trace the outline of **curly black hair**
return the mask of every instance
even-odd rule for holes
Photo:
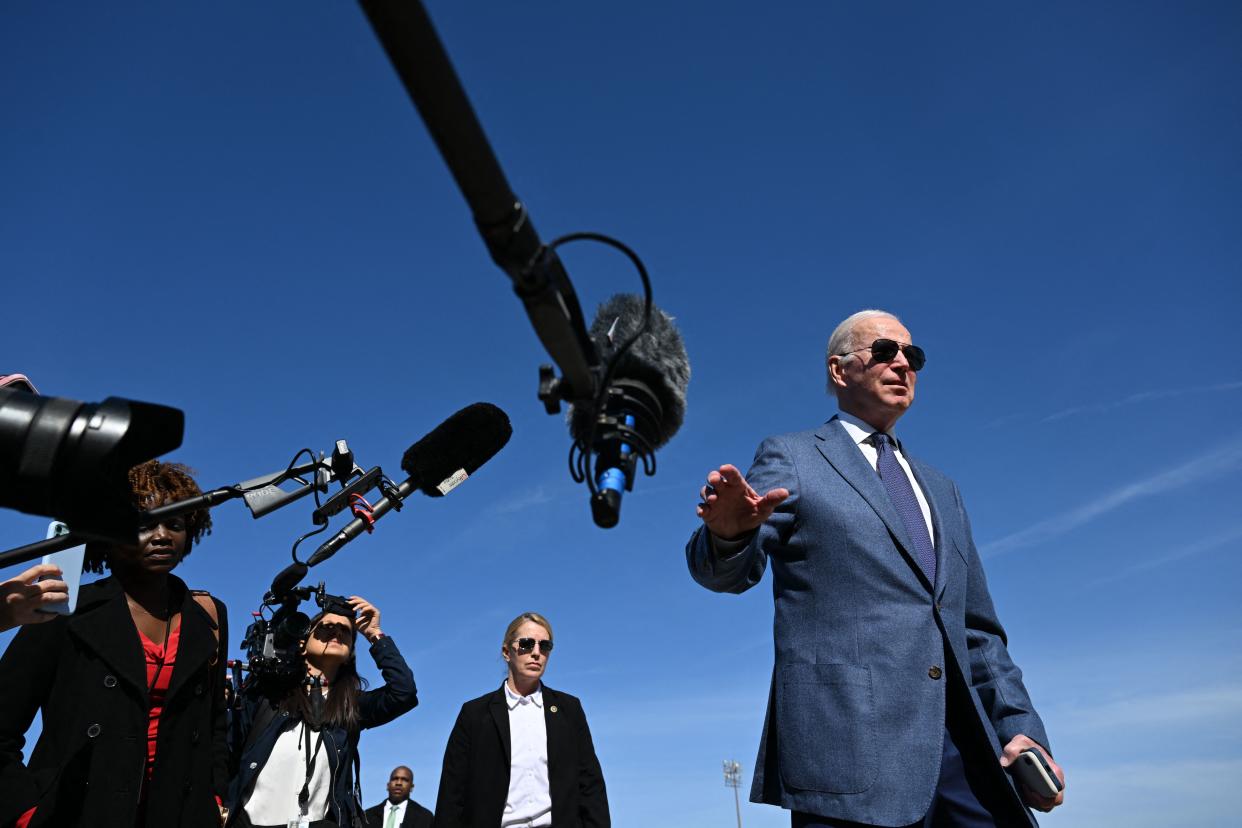
[[[202,491],[192,476],[193,470],[181,463],[172,463],[150,460],[130,469],[128,476],[131,489],[131,499],[135,507],[142,510],[200,495]],[[188,556],[193,545],[211,533],[212,522],[208,509],[199,509],[184,516],[187,534],[187,544],[184,556]],[[87,543],[84,560],[84,571],[103,573],[108,566],[107,558],[108,544],[99,542]]]

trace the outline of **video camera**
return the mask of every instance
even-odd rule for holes
[[[294,684],[305,677],[305,669],[300,646],[310,633],[310,618],[299,609],[301,603],[313,597],[318,607],[326,613],[332,613],[354,618],[354,610],[346,598],[327,593],[323,581],[316,587],[295,587],[278,594],[270,592],[264,596],[260,610],[254,613],[254,620],[247,628],[242,646],[246,651],[247,662],[244,668],[251,674],[246,683],[257,682],[259,690],[276,692]],[[272,610],[270,618],[264,616],[264,610]]]

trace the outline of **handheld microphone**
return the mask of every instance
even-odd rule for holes
[[[409,476],[372,507],[370,522],[357,517],[333,537],[324,543],[308,558],[307,565],[314,566],[331,557],[342,547],[369,529],[374,522],[393,509],[399,510],[404,500],[417,489],[430,497],[441,497],[452,491],[502,449],[511,437],[512,429],[508,416],[498,406],[481,402],[462,408],[406,450],[401,463],[402,468]]]
[[[568,414],[570,432],[575,441],[571,454],[571,467],[578,482],[590,475],[590,453],[597,454],[591,504],[594,522],[605,529],[618,524],[622,494],[632,490],[637,462],[641,458],[646,475],[655,474],[654,452],[673,437],[684,421],[690,365],[682,337],[668,314],[653,305],[648,321],[646,300],[631,294],[617,294],[601,305],[589,331],[604,362],[610,367],[604,379],[606,387],[590,406],[573,403]]]

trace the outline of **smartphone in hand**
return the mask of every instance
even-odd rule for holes
[[[1032,792],[1045,797],[1054,798],[1061,792],[1063,787],[1059,779],[1040,751],[1032,748],[1021,752],[1009,767],[1010,771],[1018,781]]]
[[[44,556],[41,562],[56,565],[62,572],[61,578],[68,586],[68,600],[42,606],[36,611],[52,614],[71,615],[75,610],[83,570],[85,546],[82,545]],[[46,537],[50,538],[70,533],[67,525],[59,521],[51,521]]]

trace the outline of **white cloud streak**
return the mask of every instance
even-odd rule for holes
[[[1048,542],[1134,501],[1172,491],[1242,468],[1242,439],[1236,438],[1175,467],[1135,482],[1127,484],[1071,510],[1046,519],[996,540],[983,544],[980,551],[985,558]]]
[[[1148,732],[1159,727],[1176,727],[1180,731],[1196,722],[1204,723],[1218,731],[1227,723],[1233,723],[1231,729],[1242,733],[1242,685],[1234,683],[1167,693],[1158,693],[1108,699],[1093,704],[1077,705],[1056,713],[1058,728],[1078,734],[1095,730],[1103,730],[1111,733],[1130,732]]]
[[[1081,414],[1099,414],[1134,404],[1155,400],[1181,397],[1194,394],[1226,392],[1242,389],[1242,380],[1205,386],[1177,389],[1165,389],[1135,393],[1121,399],[1107,402],[1070,407],[1043,417],[1040,422],[1050,422]]]
[[[1216,534],[1177,548],[1165,554],[1138,561],[1127,567],[1111,575],[1097,579],[1089,584],[1088,589],[1117,581],[1160,566],[1242,541],[1242,525],[1238,525]]]

